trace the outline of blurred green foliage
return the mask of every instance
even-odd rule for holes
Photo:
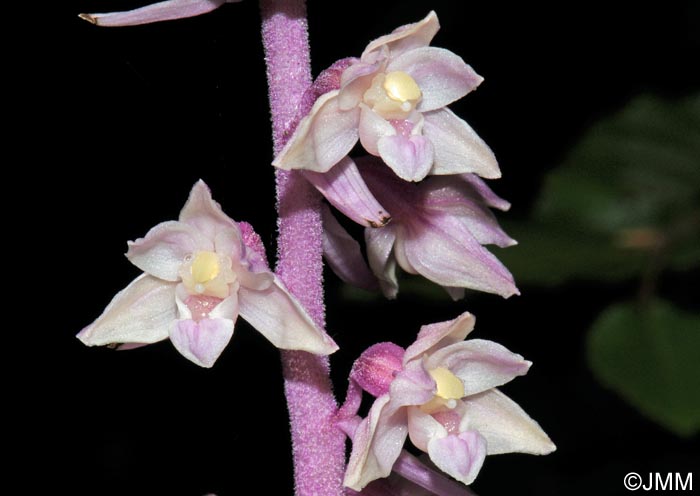
[[[598,317],[588,336],[588,362],[596,377],[647,416],[678,435],[692,435],[700,430],[700,316],[681,311],[669,303],[655,298],[658,277],[667,269],[681,271],[700,266],[700,94],[677,102],[666,102],[651,96],[637,97],[618,113],[593,126],[573,149],[563,164],[549,173],[530,220],[505,224],[506,231],[519,241],[519,246],[498,252],[498,256],[512,272],[520,285],[555,286],[572,279],[607,282],[635,278],[640,282],[638,301],[631,303],[614,303]],[[700,288],[687,288],[696,293],[700,299]]]
[[[498,251],[498,256],[513,273],[520,284],[556,285],[572,279],[619,280],[641,274],[649,264],[649,259],[663,253],[664,261],[669,267],[681,270],[700,265],[700,94],[677,102],[668,103],[650,96],[638,97],[619,113],[593,126],[573,149],[563,164],[548,175],[532,216],[527,222],[505,223],[506,231],[519,241],[520,247]]]
[[[612,305],[603,312],[591,328],[588,343],[589,364],[598,379],[604,384],[614,390],[647,416],[679,435],[691,435],[700,430],[700,316],[681,311],[666,301],[656,300],[645,306],[638,303],[620,303]]]

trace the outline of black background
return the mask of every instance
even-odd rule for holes
[[[273,172],[265,77],[257,4],[247,0],[198,18],[134,28],[100,29],[78,19],[76,13],[137,7],[139,1],[61,1],[60,11],[39,15],[18,42],[40,41],[20,59],[27,67],[18,137],[23,153],[13,168],[29,175],[21,187],[42,214],[31,214],[28,239],[37,251],[32,263],[43,268],[28,289],[30,329],[18,329],[32,341],[17,352],[31,381],[25,387],[11,376],[7,381],[25,393],[15,409],[23,417],[11,426],[28,451],[18,458],[32,472],[23,485],[29,495],[53,489],[73,494],[185,495],[261,493],[292,494],[289,439],[277,350],[241,321],[232,342],[212,370],[199,369],[179,355],[167,342],[128,352],[86,348],[74,338],[139,271],[124,259],[125,241],[142,236],[151,226],[176,217],[195,179],[203,178],[230,217],[251,222],[261,235],[273,260],[275,228]],[[640,7],[637,3],[565,2],[556,5],[430,1],[369,1],[323,2],[310,0],[309,16],[314,74],[341,57],[359,55],[368,41],[436,9],[443,27],[433,44],[454,50],[486,78],[479,90],[452,106],[496,151],[504,175],[492,187],[514,205],[502,218],[525,218],[538,192],[544,172],[558,164],[589,125],[645,91],[676,99],[699,89],[700,10],[696,2],[668,2],[662,7]],[[327,274],[328,329],[342,348],[333,358],[333,378],[341,396],[352,360],[368,345],[387,339],[408,346],[421,324],[452,318],[465,309],[477,314],[476,336],[497,341],[535,362],[530,373],[503,388],[547,431],[560,449],[546,458],[512,454],[488,458],[473,488],[481,496],[513,494],[534,495],[625,494],[621,481],[626,472],[686,472],[700,466],[696,440],[682,440],[668,433],[596,383],[584,362],[584,335],[596,314],[615,298],[633,297],[636,282],[602,287],[589,283],[570,284],[554,292],[521,286],[523,296],[508,299],[472,294],[463,302],[438,304],[400,296],[396,302],[344,302],[333,274]],[[685,307],[693,306],[692,275],[674,274],[661,283]]]

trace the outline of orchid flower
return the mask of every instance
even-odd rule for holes
[[[242,0],[166,0],[129,11],[106,13],[80,14],[81,18],[95,25],[107,27],[114,27],[131,26],[178,19],[192,17],[211,12],[225,3],[236,3]]]
[[[352,60],[343,71],[337,87],[318,97],[310,111],[301,121],[293,134],[272,165],[284,169],[302,169],[325,173],[341,161],[359,140],[367,152],[380,157],[401,178],[408,181],[419,181],[429,174],[438,175],[472,173],[488,178],[501,177],[494,154],[466,122],[445,107],[475,89],[483,80],[461,58],[448,50],[428,46],[439,29],[438,15],[432,12],[422,21],[400,27],[390,34],[371,41],[359,59]]]
[[[476,339],[464,340],[474,327],[475,319],[471,314],[465,313],[454,320],[423,326],[416,341],[405,350],[391,343],[381,343],[368,349],[356,362],[351,373],[351,382],[377,397],[366,418],[360,422],[354,433],[353,447],[344,482],[346,486],[358,491],[374,480],[389,476],[400,454],[407,436],[440,469],[464,484],[469,484],[477,477],[486,455],[516,452],[535,454],[548,454],[556,449],[547,435],[519,406],[496,388],[527,372],[531,363],[494,342]],[[359,408],[359,388],[351,386],[347,402]]]
[[[502,248],[517,244],[499,226],[489,207],[508,210],[509,203],[495,195],[480,178],[472,174],[445,177],[433,176],[418,184],[407,183],[398,178],[388,169],[376,166],[377,158],[370,157],[357,160],[357,166],[370,190],[392,214],[392,222],[382,228],[365,228],[365,238],[369,266],[386,297],[395,298],[398,291],[396,272],[397,264],[408,273],[417,274],[445,287],[454,299],[463,297],[463,287],[502,295],[506,297],[519,293],[510,272],[482,244],[493,244]],[[366,266],[359,246],[327,211],[324,217],[325,239],[325,256],[331,267],[345,282],[370,290],[376,283]]]
[[[144,238],[129,243],[127,258],[144,272],[114,297],[101,316],[77,335],[85,345],[124,345],[128,348],[169,339],[182,355],[202,367],[211,367],[232,337],[236,320],[239,314],[278,348],[308,351],[317,354],[331,354],[337,349],[335,343],[317,326],[283,284],[268,268],[261,241],[248,224],[235,222],[223,213],[203,181],[199,181],[194,187],[177,221],[164,222],[151,229]]]

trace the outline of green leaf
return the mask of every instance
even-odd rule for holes
[[[691,98],[671,103],[649,96],[642,96],[632,101],[620,112],[593,126],[573,149],[563,164],[548,174],[531,220],[527,223],[505,223],[506,230],[520,245],[495,253],[512,272],[519,284],[555,285],[575,279],[614,281],[639,276],[654,256],[662,256],[668,266],[680,271],[700,265],[700,103],[700,94]]]
[[[687,313],[666,302],[658,300],[643,308],[631,303],[613,305],[604,311],[595,322],[588,335],[588,362],[596,377],[605,385],[616,392],[646,416],[680,436],[690,436],[700,431],[700,315]]]
[[[642,96],[632,101],[621,112],[606,119],[591,128],[574,148],[563,164],[548,175],[534,217],[542,222],[574,224],[591,231],[613,234],[621,229],[662,227],[684,212],[697,206],[700,198],[700,94],[685,100],[669,103],[650,96]]]

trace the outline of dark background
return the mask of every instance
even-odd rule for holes
[[[254,224],[273,258],[275,229],[273,174],[266,84],[256,1],[247,0],[198,18],[134,28],[100,29],[78,19],[76,13],[134,8],[142,1],[63,1],[59,12],[43,15],[34,27],[41,49],[23,61],[31,68],[28,140],[17,168],[32,175],[25,189],[44,214],[31,228],[41,254],[34,261],[48,268],[35,283],[52,294],[47,305],[31,305],[32,345],[18,353],[35,378],[24,392],[17,429],[33,474],[23,485],[30,495],[50,488],[76,494],[234,495],[252,484],[252,493],[292,494],[288,431],[277,351],[242,321],[231,343],[212,370],[200,369],[183,358],[167,342],[128,352],[86,348],[74,338],[138,272],[123,256],[126,240],[138,238],[158,222],[176,218],[195,179],[204,178],[229,216]],[[641,8],[637,3],[565,2],[555,7],[533,4],[396,1],[311,2],[309,16],[314,74],[341,57],[359,55],[368,41],[436,9],[443,27],[433,44],[454,50],[486,78],[480,89],[453,106],[496,151],[504,175],[492,187],[514,205],[502,218],[524,218],[537,195],[545,172],[558,164],[587,127],[645,91],[676,99],[699,89],[700,10],[696,1],[668,2],[662,7]],[[496,296],[470,294],[465,301],[437,303],[405,296],[392,303],[343,301],[340,284],[328,273],[328,329],[342,348],[333,358],[333,378],[341,396],[352,360],[367,346],[386,339],[408,346],[421,324],[452,318],[466,309],[477,315],[476,336],[497,341],[535,362],[530,373],[503,388],[546,430],[560,449],[544,459],[516,454],[488,458],[473,488],[480,496],[623,494],[622,479],[627,472],[689,472],[699,466],[697,439],[679,439],[645,418],[595,381],[584,361],[584,334],[594,317],[610,300],[634,294],[635,283],[602,286],[574,282],[554,292],[521,286],[523,295],[506,301]],[[679,273],[664,281],[687,305],[692,301],[691,278]]]

